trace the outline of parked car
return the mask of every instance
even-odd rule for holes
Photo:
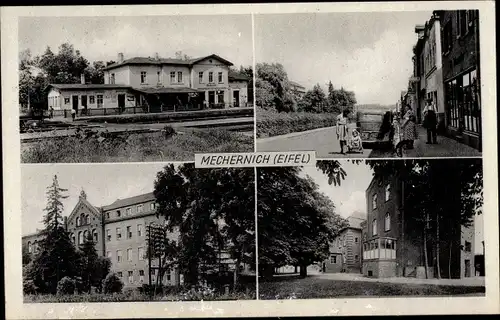
[[[356,125],[361,136],[363,143],[363,148],[372,149],[384,149],[392,147],[392,143],[391,139],[390,130],[382,130],[381,131],[384,118],[384,116],[388,111],[376,111],[370,110],[368,111],[358,111],[356,117]],[[388,121],[389,129],[390,129],[391,121]]]

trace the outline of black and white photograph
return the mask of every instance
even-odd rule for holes
[[[482,159],[450,159],[420,160],[356,160],[318,161],[315,167],[258,168],[258,187],[259,299],[307,299],[349,297],[420,296],[485,296],[484,239],[482,208],[483,200]]]
[[[481,121],[479,33],[479,10],[436,10],[434,11],[264,14],[255,16],[255,27],[257,151],[316,151],[318,158],[397,158],[481,156]]]
[[[254,168],[234,169],[230,168],[199,170],[191,164],[151,164],[131,165],[127,164],[101,165],[96,164],[91,166],[59,165],[24,166],[22,172],[22,210],[23,230],[22,243],[23,289],[25,303],[152,301],[195,301],[255,299],[256,276],[255,253]]]
[[[184,161],[194,161],[194,153],[215,152],[254,152],[253,71],[252,25],[250,15],[213,15],[208,16],[66,17],[20,17],[19,22],[19,90],[21,154],[22,163]]]

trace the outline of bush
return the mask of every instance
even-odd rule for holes
[[[276,136],[296,132],[300,132],[320,128],[334,126],[336,123],[337,114],[331,113],[319,113],[297,112],[280,113],[262,109],[257,110],[257,138]]]
[[[103,285],[104,293],[119,293],[122,291],[123,287],[123,283],[118,277],[115,273],[109,273],[103,281]]]
[[[170,125],[166,125],[163,130],[163,131],[165,138],[169,138],[175,134],[176,133],[175,129],[171,126]]]
[[[57,287],[57,294],[60,295],[65,295],[74,294],[76,286],[75,280],[69,277],[64,277],[58,282]]]
[[[34,285],[34,281],[30,279],[23,279],[23,293],[28,295],[31,294],[36,294],[37,289],[35,283]]]

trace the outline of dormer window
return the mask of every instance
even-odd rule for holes
[[[143,205],[141,204],[140,203],[137,207],[137,211],[138,213],[142,213],[143,211]]]
[[[132,209],[131,208],[127,208],[126,211],[126,215],[129,216],[132,214]]]
[[[120,210],[117,210],[116,212],[116,216],[119,217],[121,217],[121,213]]]

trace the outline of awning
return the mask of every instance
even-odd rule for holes
[[[193,88],[191,88],[183,87],[179,88],[159,87],[155,87],[157,88],[134,88],[134,90],[147,94],[160,94],[179,93],[199,93],[204,92]]]

